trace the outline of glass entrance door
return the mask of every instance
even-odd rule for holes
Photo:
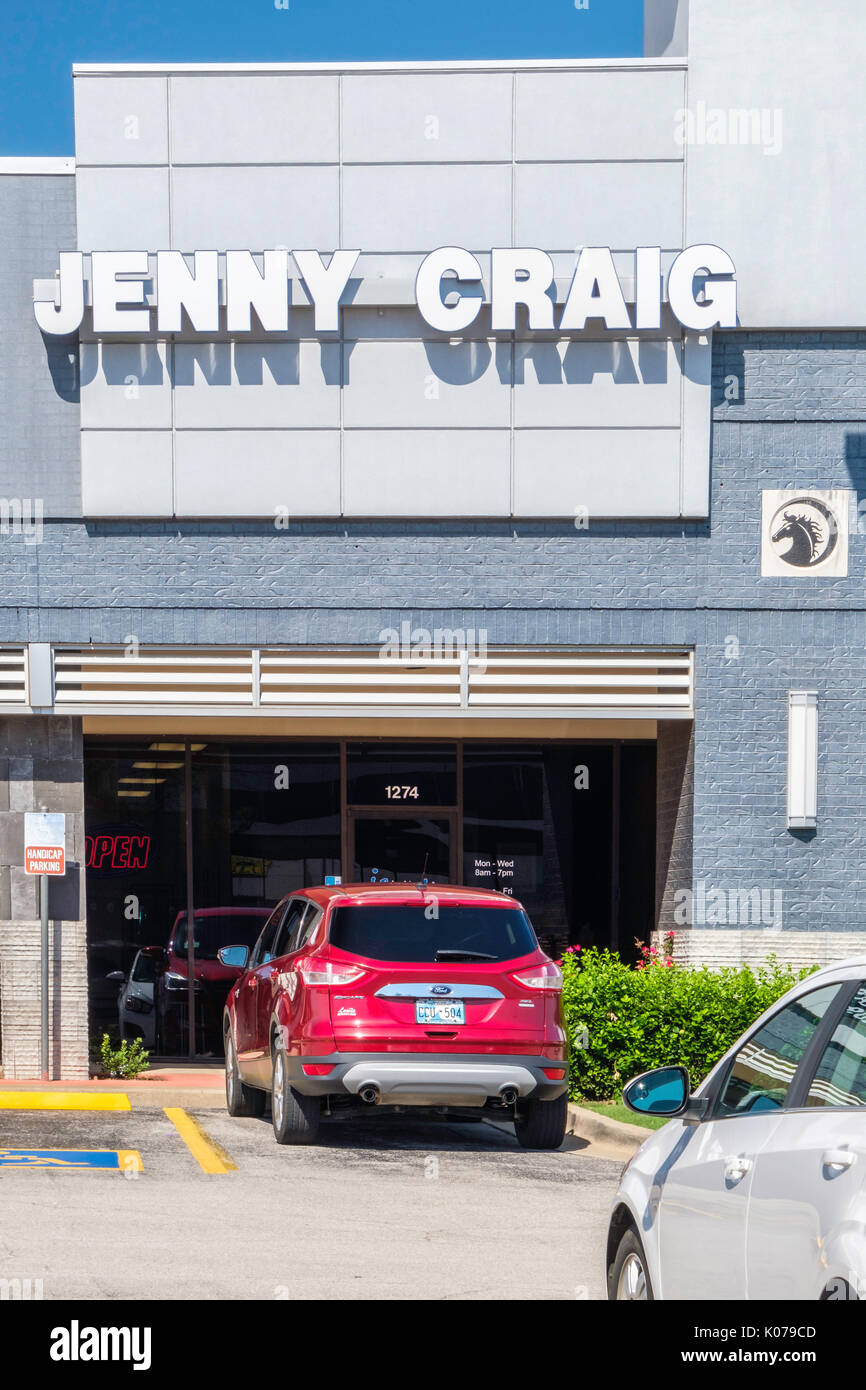
[[[415,809],[397,813],[390,811],[349,811],[350,849],[353,882],[393,881],[444,883],[456,882],[456,814],[436,808],[429,811]]]

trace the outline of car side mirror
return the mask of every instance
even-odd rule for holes
[[[220,963],[226,966],[240,970],[246,969],[250,954],[248,946],[238,945],[233,945],[220,948],[217,953],[217,957]]]
[[[691,1086],[687,1068],[680,1066],[655,1069],[642,1074],[630,1081],[623,1091],[623,1101],[630,1109],[640,1114],[671,1118],[684,1113],[689,1103]]]
[[[127,976],[122,970],[115,970],[106,975],[106,980],[119,983],[125,983]]]

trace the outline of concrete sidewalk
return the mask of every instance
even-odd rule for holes
[[[45,1082],[39,1079],[8,1081],[0,1077],[0,1093],[68,1093],[93,1094],[122,1093],[128,1096],[132,1108],[163,1107],[175,1105],[191,1106],[197,1109],[221,1108],[225,1106],[224,1071],[221,1062],[197,1066],[154,1066],[135,1078],[92,1078],[86,1081],[57,1080]]]

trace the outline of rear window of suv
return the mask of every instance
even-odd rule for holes
[[[339,907],[335,910],[329,934],[330,941],[335,947],[352,954],[376,960],[434,963],[499,962],[522,957],[537,950],[537,941],[529,919],[522,910],[471,905],[438,905],[436,917],[431,916],[431,903]]]

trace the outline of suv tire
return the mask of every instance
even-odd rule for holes
[[[225,1039],[226,1102],[228,1114],[233,1117],[259,1117],[263,1114],[265,1105],[265,1093],[245,1085],[241,1081],[237,1064],[237,1057],[230,1027],[226,1027]]]
[[[514,1122],[517,1139],[522,1147],[531,1150],[558,1150],[564,1139],[566,1130],[568,1097],[566,1092],[553,1101],[543,1101],[535,1099],[524,1100],[517,1103]]]
[[[274,1047],[272,1093],[272,1120],[275,1137],[278,1144],[287,1145],[301,1145],[314,1143],[317,1137],[321,1118],[321,1103],[319,1098],[302,1095],[290,1085],[285,1051],[280,1041]]]

